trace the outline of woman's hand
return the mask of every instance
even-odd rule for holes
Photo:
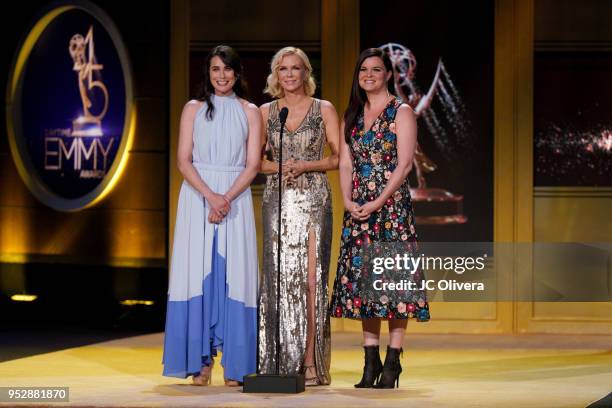
[[[210,206],[210,210],[208,220],[213,223],[220,223],[223,219],[229,212],[230,208],[230,201],[226,196],[215,193],[211,193],[206,199]]]
[[[358,220],[363,221],[367,220],[370,216],[371,214],[380,210],[382,206],[382,205],[378,204],[377,200],[366,203],[360,207],[359,206],[359,210],[357,214],[359,216]]]
[[[362,207],[357,203],[353,201],[348,201],[350,202],[345,202],[345,209],[350,213],[352,218],[358,220],[360,220],[362,215],[361,210]]]
[[[209,211],[208,220],[211,223],[216,224],[220,224],[224,217],[217,212],[213,210]]]
[[[307,171],[307,165],[305,161],[299,160],[290,159],[283,164],[283,169],[288,169],[286,174],[291,181],[292,181],[296,178],[302,174]]]

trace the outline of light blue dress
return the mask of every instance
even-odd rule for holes
[[[180,191],[170,268],[170,275],[163,362],[164,366],[163,375],[183,378],[200,372],[203,363],[210,363],[210,358],[221,350],[225,378],[242,381],[244,376],[256,372],[258,267],[255,224],[251,192],[248,188],[232,202],[230,212],[219,226],[208,222],[209,205],[198,191],[184,180]],[[246,163],[248,123],[242,104],[235,95],[223,97],[212,95],[212,101],[215,108],[213,120],[206,119],[206,103],[199,109],[194,119],[193,138],[193,164],[204,181],[214,192],[225,194],[244,168]]]

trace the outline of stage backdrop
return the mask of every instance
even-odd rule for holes
[[[101,305],[98,298],[161,298],[159,305],[166,299],[167,221],[168,77],[169,2],[164,0],[124,2],[98,0],[93,3],[111,19],[119,34],[131,65],[132,77],[130,107],[121,102],[126,101],[116,56],[110,48],[111,44],[100,19],[87,20],[83,25],[73,24],[80,13],[65,14],[55,33],[62,36],[53,49],[43,47],[35,54],[37,66],[25,64],[25,76],[38,73],[38,83],[30,82],[22,84],[29,93],[21,107],[25,122],[39,113],[45,117],[29,124],[38,126],[36,137],[47,138],[48,167],[57,168],[59,156],[54,156],[62,139],[66,152],[62,151],[62,170],[48,170],[47,188],[61,195],[67,192],[59,183],[62,171],[67,177],[76,174],[79,190],[69,191],[68,199],[82,197],[95,190],[102,174],[90,170],[104,169],[103,156],[99,150],[95,169],[91,157],[79,172],[75,172],[75,150],[70,150],[78,138],[65,137],[59,129],[74,129],[80,125],[71,121],[80,115],[89,118],[80,123],[90,125],[88,130],[81,126],[82,135],[91,130],[90,136],[78,136],[92,156],[91,143],[95,138],[97,147],[108,148],[111,138],[115,137],[109,155],[118,141],[126,108],[133,108],[131,147],[123,152],[126,165],[112,190],[94,206],[73,212],[58,211],[36,198],[21,177],[10,150],[5,113],[0,119],[0,300],[14,293],[33,293],[41,296],[37,302],[44,305],[81,300],[89,305]],[[34,0],[13,3],[0,28],[3,40],[0,44],[0,93],[7,95],[8,77],[15,66],[14,59],[30,30],[47,12],[67,3]],[[93,61],[105,67],[92,74],[92,83],[101,75],[102,82],[109,94],[108,109],[96,131],[96,117],[101,115],[104,100],[102,88],[94,86],[90,116],[84,112],[78,80],[78,60]],[[40,141],[33,159],[39,167],[44,161],[44,140]],[[88,199],[63,208],[75,210],[93,202]],[[68,315],[65,305],[55,317]],[[110,118],[120,128],[108,129]],[[83,75],[85,88],[89,86],[89,75]],[[41,32],[41,39],[50,39],[49,32]],[[47,98],[55,87],[57,99]],[[122,155],[115,151],[115,164]],[[57,63],[51,64],[48,58],[57,58]],[[51,129],[45,136],[44,129]]]
[[[84,13],[77,11],[59,16],[55,32],[63,38],[57,41],[44,30],[40,40],[53,40],[54,49],[36,48],[30,57],[37,66],[25,64],[23,80],[34,79],[20,84],[24,91],[20,106],[23,122],[29,126],[23,129],[40,138],[28,147],[37,149],[29,157],[37,166],[37,171],[45,165],[50,169],[28,175],[38,180],[39,190],[67,198],[41,202],[31,193],[17,172],[19,164],[10,153],[5,114],[1,116],[0,160],[0,253],[3,261],[27,262],[31,260],[97,264],[132,264],[166,266],[166,216],[167,82],[167,2],[161,1],[129,5],[108,1],[99,1],[94,4],[113,22],[126,58],[131,66],[130,99],[126,100],[125,79],[102,23],[99,19],[72,21]],[[33,1],[18,5],[11,15],[11,22],[2,26],[3,43],[0,64],[0,74],[7,79],[16,66],[16,56],[30,30],[43,16],[57,8],[44,1]],[[71,203],[98,189],[99,176],[111,176],[111,168],[118,163],[123,142],[121,136],[126,109],[134,110],[130,120],[133,136],[131,147],[123,152],[125,167],[108,195],[94,207],[72,213],[60,212],[48,207],[76,210],[93,202],[89,199]],[[88,117],[80,96],[78,75],[83,75],[85,88],[102,78],[87,97],[92,101]],[[72,71],[77,66],[75,56],[104,67],[100,70],[92,70],[92,82],[87,72]],[[105,136],[84,136],[66,137],[60,134],[68,128],[71,132],[80,125],[81,134],[97,130]],[[83,143],[90,158],[81,157],[82,172],[77,170],[76,141]],[[106,150],[114,138],[108,154],[114,154],[114,163],[106,162],[108,173],[103,175],[104,156],[100,150]],[[106,114],[98,119],[104,109],[104,91],[103,86],[109,95]],[[80,115],[88,118],[80,124],[71,121]],[[48,77],[37,71],[46,64]],[[69,186],[61,182],[74,176]],[[85,47],[83,55],[75,51],[81,46]],[[50,64],[49,58],[58,58],[57,64]],[[95,170],[92,156],[98,152]],[[90,150],[94,139],[97,151]],[[70,43],[72,38],[74,48],[72,57]],[[8,84],[2,81],[4,94]]]
[[[395,0],[383,2],[360,1],[361,50],[370,47],[382,47],[390,53],[395,69],[396,89],[417,114],[419,130],[418,139],[421,154],[417,155],[411,176],[419,236],[422,241],[491,241],[493,236],[493,40],[494,2],[459,2],[447,0],[412,2]]]
[[[610,72],[612,65],[612,27],[608,21],[612,11],[612,3],[595,0],[537,0],[535,4],[533,85],[534,109],[533,134],[533,221],[534,241],[553,242],[580,242],[585,250],[612,241],[612,219],[609,212],[612,207],[612,120],[610,98],[612,87]],[[534,332],[610,333],[612,329],[612,302],[577,302],[571,303],[547,302],[530,304],[519,315],[519,330]],[[578,272],[587,279],[580,282],[581,288],[588,287],[591,281],[599,282],[598,288],[606,288],[606,282],[610,282],[610,260],[589,256],[584,258],[598,267],[589,271],[582,260],[555,265],[554,261],[567,256],[561,244],[556,252],[534,251],[534,274],[543,270],[554,276],[570,276]]]

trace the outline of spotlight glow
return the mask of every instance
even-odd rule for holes
[[[128,299],[120,301],[120,304],[126,306],[133,306],[140,305],[151,306],[155,303],[153,302],[155,301],[149,300]]]
[[[24,302],[30,302],[35,301],[38,297],[37,295],[21,294],[11,295],[11,300],[15,301]]]

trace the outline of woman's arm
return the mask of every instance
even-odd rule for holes
[[[341,137],[339,139],[339,171],[340,185],[345,209],[350,212],[352,217],[358,219],[360,216],[359,211],[361,207],[355,202],[353,200],[352,196],[353,182],[352,178],[353,170],[353,164],[350,149],[344,138],[344,131],[345,123],[342,121],[340,132]]]
[[[193,141],[193,128],[195,116],[201,105],[199,101],[192,100],[186,104],[183,110],[180,121],[179,142],[177,157],[177,166],[186,181],[199,192],[209,204],[213,213],[218,216],[229,211],[229,202],[223,196],[212,191],[206,183],[202,179],[195,168],[192,163]]]
[[[259,171],[261,164],[261,159],[262,119],[260,110],[253,104],[245,103],[244,108],[247,116],[248,122],[247,152],[246,167],[236,179],[228,191],[223,196],[231,202],[245,190],[251,183]]]
[[[404,182],[412,167],[414,153],[416,148],[417,132],[416,116],[410,107],[403,103],[398,109],[395,120],[396,128],[398,162],[385,187],[379,196],[373,201],[364,204],[361,208],[361,220],[367,219],[371,213],[377,211],[383,206],[385,202]]]
[[[262,122],[262,144],[260,149],[261,163],[260,169],[260,173],[265,174],[273,174],[278,173],[278,163],[273,161],[268,160],[266,157],[266,153],[269,149],[267,137],[267,120],[269,113],[270,103],[266,103],[260,107],[261,116]]]
[[[339,174],[340,184],[344,206],[348,210],[352,201],[352,179],[353,165],[349,148],[343,136],[340,140],[339,169]],[[343,120],[341,127],[341,134],[344,134],[345,124]]]

